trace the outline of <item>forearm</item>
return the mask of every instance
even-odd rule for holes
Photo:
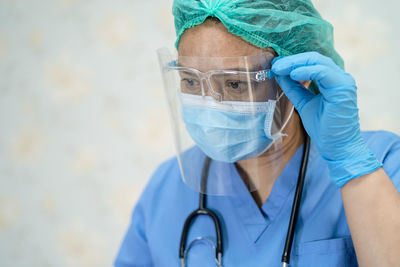
[[[352,238],[355,248],[359,265],[363,267],[370,266],[400,266],[400,195],[384,170],[381,168],[373,172],[348,182],[341,188],[342,197],[346,215]]]
[[[357,102],[357,88],[354,78],[338,66],[329,58],[315,52],[308,52],[285,57],[280,57],[273,60],[271,69],[268,73],[270,78],[274,77],[299,114],[305,129],[315,144],[320,154],[327,162],[332,181],[341,189],[343,201],[348,222],[360,266],[400,266],[400,196],[392,182],[381,167],[381,163],[370,150],[361,134],[359,122]],[[320,93],[316,95],[305,89],[299,82],[312,80],[317,83]],[[363,173],[369,174],[353,179]]]

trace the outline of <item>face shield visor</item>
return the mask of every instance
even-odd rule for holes
[[[284,130],[293,112],[293,106],[283,93],[274,79],[269,79],[267,75],[274,57],[273,53],[267,52],[255,55],[236,57],[204,57],[178,56],[176,51],[172,52],[165,47],[157,51],[165,88],[179,165],[184,182],[196,191],[206,194],[215,195],[236,195],[245,192],[258,190],[264,177],[274,175],[278,176],[283,167],[282,137],[285,136]]]

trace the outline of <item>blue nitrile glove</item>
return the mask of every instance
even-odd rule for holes
[[[345,72],[330,59],[316,52],[308,52],[274,59],[269,76],[274,77],[298,112],[307,132],[316,145],[321,155],[328,164],[331,178],[337,186],[341,187],[350,180],[371,172],[383,166],[370,151],[361,137],[357,104],[356,85],[351,75]],[[320,94],[316,95],[307,90],[299,81],[307,81],[314,80],[319,86]]]

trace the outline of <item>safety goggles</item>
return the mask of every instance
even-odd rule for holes
[[[274,79],[269,79],[267,75],[274,55],[270,52],[266,52],[255,56],[227,58],[213,60],[203,57],[192,57],[180,56],[176,59],[170,61],[162,67],[164,72],[168,72],[177,81],[179,81],[179,88],[182,93],[205,96],[212,96],[217,102],[228,101],[255,102],[263,102],[269,100],[276,100],[278,96],[278,87]]]

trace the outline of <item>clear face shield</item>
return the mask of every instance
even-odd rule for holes
[[[290,119],[293,112],[293,106],[283,93],[274,79],[269,79],[267,75],[274,57],[270,52],[249,56],[221,58],[215,57],[199,57],[177,56],[176,52],[171,53],[167,48],[157,50],[161,68],[170,114],[180,170],[185,183],[198,192],[214,195],[235,195],[243,193],[243,188],[250,192],[258,190],[262,180],[267,175],[279,175],[283,165],[282,138],[285,134],[283,130]]]

